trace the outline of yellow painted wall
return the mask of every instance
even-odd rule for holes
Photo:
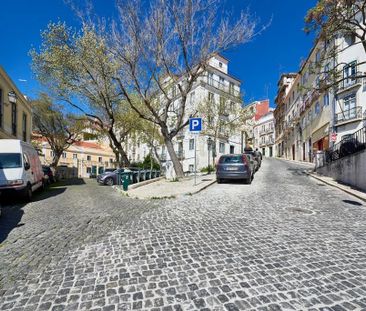
[[[0,88],[2,91],[2,100],[1,104],[2,112],[2,125],[0,128],[0,139],[8,138],[9,139],[19,139],[23,140],[23,114],[25,114],[27,119],[26,134],[26,141],[30,142],[31,133],[32,125],[32,120],[31,107],[29,103],[21,93],[0,65]],[[12,105],[9,100],[8,92],[15,92],[17,99],[16,105],[17,109],[17,127],[16,136],[12,136]]]

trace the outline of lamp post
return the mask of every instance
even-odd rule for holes
[[[212,142],[212,140],[210,136],[207,140],[208,150],[208,174],[212,173],[211,172],[210,161],[210,154]]]

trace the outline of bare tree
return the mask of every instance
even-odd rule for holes
[[[142,118],[155,124],[159,127],[172,162],[177,177],[183,177],[183,170],[174,149],[173,139],[189,122],[189,118],[198,112],[190,109],[187,104],[188,96],[195,84],[204,73],[212,56],[225,51],[235,46],[249,41],[255,34],[256,23],[247,12],[242,12],[238,19],[233,20],[224,8],[221,0],[151,0],[148,8],[139,0],[121,0],[117,2],[119,18],[113,25],[110,39],[114,56],[119,66],[115,79],[118,83],[119,89],[136,113]],[[131,93],[136,95],[140,100],[134,101],[131,97]]]
[[[49,24],[47,30],[42,33],[43,42],[40,51],[33,50],[30,52],[33,62],[33,69],[39,81],[45,85],[58,100],[62,100],[83,113],[110,141],[110,145],[115,154],[120,166],[129,165],[129,161],[122,145],[139,118],[124,99],[124,95],[119,92],[114,79],[117,69],[117,65],[107,45],[105,38],[96,32],[94,25],[85,23],[80,31],[76,31],[60,22]]]
[[[204,120],[204,127],[203,134],[207,135],[212,138],[213,152],[212,163],[215,163],[216,151],[215,149],[217,144],[218,139],[228,140],[232,136],[237,134],[238,136],[244,129],[245,122],[249,117],[247,111],[242,108],[242,102],[241,98],[237,98],[234,102],[231,97],[225,96],[220,96],[218,100],[211,96],[198,103],[197,110]]]
[[[46,94],[41,94],[40,98],[31,101],[33,112],[33,124],[35,132],[39,134],[46,139],[53,153],[53,159],[51,165],[55,169],[57,166],[60,158],[63,152],[69,148],[73,143],[79,139],[83,128],[84,122],[73,115],[63,113],[61,107],[53,103],[51,99]]]

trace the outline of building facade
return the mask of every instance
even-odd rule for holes
[[[30,104],[23,94],[22,94],[2,67],[0,65],[0,139],[19,139],[26,142],[30,142],[32,125],[32,113]]]
[[[99,174],[103,173],[105,169],[116,168],[116,159],[114,154],[108,146],[96,142],[86,141],[79,141],[71,145],[68,149],[64,151],[59,161],[57,171],[61,179],[62,178],[69,178],[73,177],[86,178],[94,177]],[[34,137],[33,140],[39,147],[41,164],[46,165],[51,165],[54,155],[48,143],[44,138]]]
[[[203,131],[199,134],[190,133],[188,127],[184,128],[173,140],[176,153],[183,167],[183,172],[194,172],[195,156],[195,148],[197,155],[197,172],[209,165],[214,165],[214,160],[223,154],[232,153],[240,153],[242,148],[242,134],[240,128],[233,132],[224,126],[217,126],[216,131],[214,128],[218,118],[229,121],[232,117],[233,111],[237,111],[242,108],[242,101],[240,89],[241,83],[240,81],[228,73],[228,60],[220,55],[217,55],[210,59],[206,70],[196,82],[188,95],[186,110],[186,119],[192,112],[196,112],[196,116],[203,118]],[[129,158],[132,162],[141,161],[150,153],[151,148],[145,144],[137,140],[136,142],[130,142],[127,149]],[[174,168],[164,144],[158,148],[159,158],[161,159],[168,178],[174,177]],[[181,99],[178,94],[179,92],[173,87],[172,92],[175,92],[176,98],[172,106],[179,110]],[[211,108],[216,118],[211,117],[210,112]],[[220,112],[214,111],[220,105]],[[202,103],[207,109],[202,108]]]
[[[275,131],[273,111],[269,111],[268,113],[261,117],[256,121],[256,125],[254,127],[254,149],[258,149],[262,154],[262,156],[267,157],[274,157],[276,153],[275,142]]]
[[[249,113],[246,114],[250,116],[251,117],[246,120],[244,125],[245,131],[245,142],[244,146],[247,146],[254,147],[255,143],[255,138],[254,129],[259,119],[265,115],[270,111],[269,104],[269,99],[265,99],[267,100],[255,101],[253,102],[244,106],[243,109]]]
[[[297,73],[291,73],[287,74],[282,74],[278,83],[278,92],[275,101],[276,105],[276,109],[274,110],[273,114],[275,121],[275,129],[276,137],[275,137],[276,155],[278,157],[283,157],[285,148],[284,146],[285,142],[284,138],[285,120],[286,109],[286,105],[285,101],[288,94],[297,75]]]
[[[313,162],[316,152],[326,150],[334,144],[339,142],[349,135],[361,129],[365,124],[366,110],[365,79],[356,77],[361,75],[360,72],[366,72],[366,55],[362,45],[350,39],[345,35],[340,35],[331,43],[318,40],[312,49],[308,57],[301,67],[297,75],[290,74],[292,79],[291,83],[284,84],[283,75],[279,82],[279,88],[276,100],[275,120],[277,132],[277,138],[278,156],[294,160]],[[331,74],[336,75],[338,79],[332,80]]]

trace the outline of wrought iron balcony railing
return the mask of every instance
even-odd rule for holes
[[[362,108],[361,106],[357,106],[357,107],[352,108],[336,114],[335,117],[335,123],[337,124],[353,120],[358,119],[362,119]]]

